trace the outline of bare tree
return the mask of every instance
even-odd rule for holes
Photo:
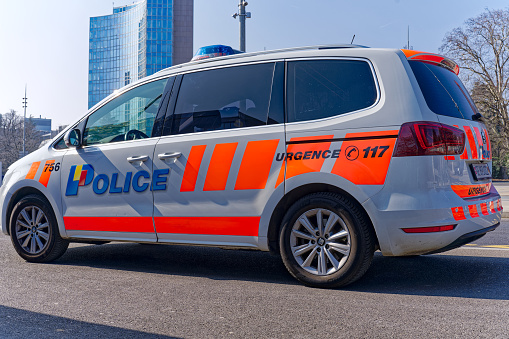
[[[502,167],[498,171],[506,174],[509,155],[509,118],[508,114],[509,82],[509,10],[486,10],[477,17],[468,19],[462,27],[458,27],[447,33],[440,48],[440,52],[454,60],[458,63],[461,69],[460,76],[471,91],[473,99],[483,115],[489,132],[494,156],[494,167]]]
[[[14,110],[10,110],[10,112],[2,115],[0,122],[0,160],[3,164],[3,169],[4,173],[11,164],[20,158],[20,155],[23,150],[23,117],[18,116]],[[40,132],[35,129],[35,126],[28,118],[25,123],[25,149],[28,154],[38,148],[42,140],[42,136]]]

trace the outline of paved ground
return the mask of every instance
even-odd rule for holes
[[[509,223],[508,219],[495,231],[471,245],[444,254],[406,258],[385,258],[378,254],[366,276],[353,286],[339,290],[323,290],[304,287],[289,276],[279,258],[266,253],[251,251],[236,251],[207,248],[137,244],[75,245],[59,260],[52,264],[28,264],[16,255],[7,237],[0,235],[0,338],[163,338],[170,337],[203,338],[224,337],[285,338],[346,337],[407,338],[425,337],[444,338],[509,338],[509,249]]]

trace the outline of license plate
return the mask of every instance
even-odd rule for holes
[[[491,175],[488,164],[470,164],[473,174],[475,180],[481,180],[491,178]]]

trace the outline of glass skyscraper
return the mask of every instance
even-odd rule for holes
[[[89,77],[88,104],[89,108],[93,106],[114,91],[134,81],[176,64],[187,62],[192,58],[193,28],[193,0],[143,0],[134,4],[113,8],[113,14],[109,15],[90,18],[89,55]]]

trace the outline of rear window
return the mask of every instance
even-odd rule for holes
[[[297,122],[330,117],[370,107],[377,101],[377,90],[371,68],[367,62],[355,60],[310,60],[288,62],[288,82],[287,86],[288,122]]]
[[[457,118],[472,120],[472,115],[476,114],[477,110],[466,89],[457,75],[444,67],[418,61],[408,61],[411,67],[417,80],[426,102],[428,106],[434,113]]]

